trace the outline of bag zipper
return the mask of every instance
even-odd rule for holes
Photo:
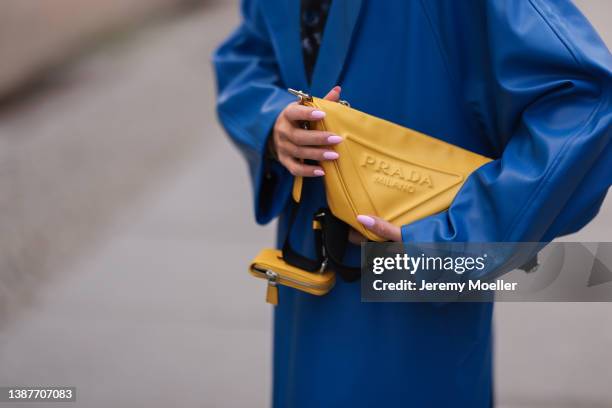
[[[278,289],[277,282],[278,274],[270,270],[266,270],[265,274],[267,278],[268,282],[266,294],[266,302],[275,306],[278,305]]]
[[[315,289],[325,290],[328,285],[322,285],[307,283],[291,278],[285,277],[281,277],[278,273],[268,269],[262,269],[254,266],[252,270],[263,278],[267,280],[266,302],[275,306],[278,305],[278,284],[283,284],[283,282],[289,282],[299,287],[304,287],[317,290]]]
[[[285,277],[280,276],[279,274],[273,271],[268,269],[264,270],[255,266],[253,270],[257,273],[263,278],[268,280],[269,285],[272,281],[274,285],[275,284],[283,284],[283,282],[289,282],[294,284],[300,286],[312,289],[324,289],[328,286],[326,285],[317,284],[304,282],[293,278]]]

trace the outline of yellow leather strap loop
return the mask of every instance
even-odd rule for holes
[[[303,180],[302,176],[295,176],[294,182],[293,185],[292,194],[293,200],[297,203],[299,203],[301,199],[301,194],[302,190]]]

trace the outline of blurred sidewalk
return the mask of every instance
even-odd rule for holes
[[[65,407],[266,407],[270,398],[271,308],[264,303],[264,286],[246,275],[247,261],[262,247],[273,243],[273,227],[257,227],[253,220],[246,166],[219,128],[214,112],[214,86],[209,60],[211,51],[238,22],[236,2],[217,2],[197,11],[152,26],[121,41],[100,48],[49,79],[44,87],[13,104],[0,107],[0,338],[0,385],[76,385],[78,402]],[[501,407],[602,407],[611,405],[610,377],[612,333],[610,304],[506,304],[497,306],[497,384]],[[573,239],[609,240],[612,211],[609,199],[599,219]]]
[[[204,0],[91,0],[87,1],[77,0],[3,0],[0,4],[0,77],[0,98],[26,85],[47,70],[54,67],[81,50],[95,40],[99,40],[111,34],[155,17],[172,12],[181,6],[185,7],[194,5]]]
[[[246,261],[264,245],[273,243],[273,230],[253,226],[245,164],[219,130],[213,108],[214,88],[209,60],[212,49],[238,19],[235,4],[217,4],[134,34],[130,40],[105,46],[49,80],[47,86],[17,104],[3,107],[0,116],[0,224],[2,228],[0,266],[0,385],[68,384],[78,386],[77,407],[187,406],[224,407],[266,406],[269,397],[270,309],[264,305],[264,287],[246,276]]]

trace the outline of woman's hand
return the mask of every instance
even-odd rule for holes
[[[325,112],[295,103],[291,103],[280,113],[275,123],[272,136],[270,140],[271,146],[281,164],[289,170],[291,174],[298,176],[313,177],[323,176],[325,171],[318,165],[303,164],[303,160],[308,159],[317,161],[328,160],[335,160],[339,157],[338,153],[325,147],[343,142],[341,137],[328,132],[302,129],[299,123],[305,121],[317,121],[325,118]],[[395,241],[401,241],[401,229],[375,216],[360,215],[356,218],[364,227],[386,240]],[[335,86],[323,99],[339,102],[341,90],[340,86]],[[349,241],[357,245],[367,239],[352,228],[349,233]]]
[[[400,226],[398,227],[376,216],[358,215],[357,219],[364,227],[378,236],[389,241],[401,241],[402,239]],[[359,244],[367,240],[365,237],[352,228],[349,232],[349,241],[355,244]]]
[[[338,153],[325,147],[340,143],[342,138],[329,132],[302,129],[299,122],[308,121],[317,121],[325,118],[325,112],[295,103],[291,103],[280,113],[275,123],[271,140],[271,146],[279,161],[294,176],[317,177],[325,175],[323,169],[317,165],[304,164],[303,160],[308,159],[317,161],[328,160],[334,160],[339,157]],[[340,97],[341,88],[337,85],[326,95],[324,99],[337,102]]]

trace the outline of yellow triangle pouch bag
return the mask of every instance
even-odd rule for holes
[[[398,226],[404,225],[447,209],[468,176],[475,170],[491,159],[427,135],[351,108],[345,104],[319,99],[297,91],[292,91],[299,96],[302,104],[320,109],[327,114],[323,120],[310,123],[310,129],[326,131],[343,137],[343,142],[332,147],[340,155],[338,160],[320,162],[325,172],[324,182],[328,204],[332,214],[371,240],[378,241],[382,239],[366,229],[356,220],[357,214],[375,215]],[[298,176],[294,182],[293,198],[297,203],[300,198],[302,181]]]

